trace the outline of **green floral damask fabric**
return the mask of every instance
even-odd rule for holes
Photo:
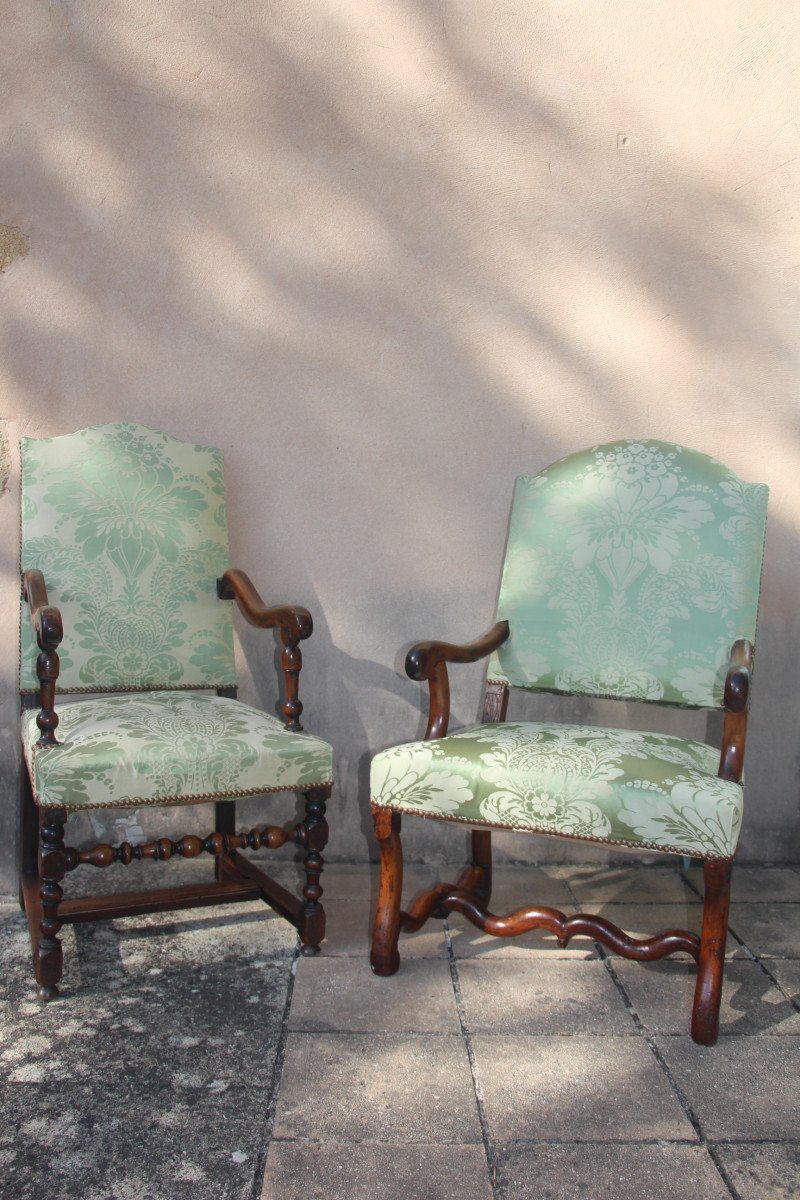
[[[183,444],[168,436],[137,425],[110,424],[51,439],[22,440],[22,569],[39,568],[45,576],[50,602],[61,609],[64,627],[58,690],[64,692],[169,687],[215,687],[235,685],[231,606],[216,597],[216,580],[229,566],[221,451],[213,448]],[[21,682],[23,690],[36,691],[36,648],[25,605],[22,616]]]
[[[490,660],[488,678],[538,690],[614,697],[702,707],[720,707],[730,648],[739,637],[754,641],[768,492],[765,485],[745,483],[709,456],[659,441],[622,441],[601,445],[558,462],[535,476],[520,478],[516,484],[497,614],[510,623],[510,638]]]
[[[239,702],[206,692],[156,692],[127,695],[109,695],[60,705],[59,746],[36,747],[39,734],[34,710],[23,713],[23,745],[37,804],[64,806],[67,810],[130,806],[185,804],[221,798],[326,785],[332,780],[332,749],[311,734],[287,732],[279,720]]]
[[[372,759],[371,798],[376,806],[480,826],[494,826],[706,858],[726,858],[734,854],[742,815],[742,786],[716,777],[719,753],[706,744],[666,735],[550,723],[511,722],[467,728],[441,739],[411,743],[386,750]]]

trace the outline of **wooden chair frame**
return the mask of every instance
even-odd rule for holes
[[[69,814],[64,807],[35,805],[29,773],[22,768],[20,903],[26,914],[32,946],[38,997],[45,1001],[56,998],[63,969],[63,954],[58,934],[63,924],[250,900],[265,902],[298,929],[302,954],[317,954],[325,933],[325,913],[322,905],[320,879],[328,830],[325,812],[330,786],[305,790],[305,817],[297,824],[285,827],[271,825],[236,834],[236,800],[222,799],[215,803],[215,830],[206,836],[185,835],[175,840],[167,838],[133,846],[126,841],[116,846],[100,843],[82,851],[64,844],[64,829]],[[299,643],[311,636],[313,625],[309,611],[301,606],[266,607],[246,573],[231,568],[216,582],[219,599],[235,601],[248,623],[263,629],[278,628],[283,647],[281,664],[285,690],[282,712],[286,730],[299,733],[303,706],[298,695],[302,656]],[[204,852],[215,856],[214,882],[119,894],[63,899],[62,879],[83,864],[100,868],[146,859],[163,862],[175,855],[193,859]],[[43,572],[31,569],[23,573],[23,591],[39,649],[36,667],[40,693],[22,696],[24,707],[38,707],[39,746],[57,746],[56,730],[59,722],[55,701],[63,627],[60,611],[49,604]],[[302,897],[294,895],[240,853],[241,849],[277,848],[290,841],[305,849]],[[216,694],[236,699],[236,688],[216,688]]]
[[[602,916],[582,913],[568,916],[555,908],[527,906],[501,916],[489,911],[492,882],[491,831],[477,828],[471,832],[471,861],[454,884],[440,882],[417,895],[406,912],[401,909],[403,866],[400,813],[373,805],[372,810],[381,863],[380,888],[372,939],[371,964],[376,975],[392,976],[399,968],[398,933],[415,932],[431,917],[457,911],[482,931],[498,937],[512,937],[541,927],[554,935],[563,949],[573,936],[589,936],[628,960],[653,961],[683,950],[698,964],[691,1022],[691,1039],[702,1045],[713,1045],[717,1040],[729,912],[732,858],[703,860],[704,899],[701,935],[675,928],[644,939],[634,939]],[[472,663],[487,657],[509,637],[509,623],[501,621],[475,641],[462,646],[436,641],[419,642],[408,652],[405,667],[411,679],[428,683],[430,702],[425,741],[446,736],[450,715],[448,663]],[[750,641],[738,640],[732,648],[724,689],[724,720],[718,774],[721,779],[742,783],[753,650]],[[503,722],[506,717],[509,686],[490,682],[485,687],[482,723]]]

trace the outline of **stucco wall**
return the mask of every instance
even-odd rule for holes
[[[798,90],[800,9],[782,0],[707,0],[690,6],[663,0],[522,0],[365,3],[349,0],[101,3],[97,0],[15,0],[5,12],[0,223],[22,233],[28,253],[3,264],[0,410],[14,435],[54,435],[112,418],[139,421],[225,449],[234,562],[248,570],[268,599],[305,602],[316,616],[302,681],[308,725],[335,744],[339,771],[331,856],[349,858],[369,852],[364,777],[370,751],[420,731],[419,688],[399,673],[402,646],[419,637],[471,638],[491,623],[513,478],[599,440],[649,435],[697,447],[772,488],[742,852],[755,859],[797,858],[800,605],[798,426]],[[16,770],[17,469],[0,504],[2,531],[2,825],[14,829]],[[241,630],[242,698],[274,704],[273,645],[268,636]],[[562,713],[636,724],[641,712],[541,699],[516,702],[516,711]],[[409,855],[461,854],[463,837],[408,820]],[[471,721],[479,703],[480,668],[463,668],[454,679],[454,715]],[[516,855],[563,857],[562,843],[503,842]],[[703,734],[696,716],[672,715],[668,727]]]

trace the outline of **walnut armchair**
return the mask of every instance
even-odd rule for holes
[[[649,962],[682,950],[698,963],[690,1034],[698,1044],[716,1042],[727,932],[731,869],[742,819],[744,754],[767,500],[767,487],[743,482],[714,459],[669,443],[619,441],[571,456],[532,477],[517,480],[495,626],[469,646],[423,641],[407,653],[406,672],[429,685],[430,713],[424,740],[387,749],[374,758],[371,770],[371,802],[381,861],[381,879],[371,952],[372,968],[380,976],[399,969],[398,933],[417,930],[433,913],[460,912],[482,931],[504,938],[544,928],[564,946],[576,935],[589,936],[626,958]],[[685,856],[703,861],[705,891],[701,932],[667,930],[648,938],[634,939],[602,916],[531,906],[501,916],[491,912],[491,828],[555,836],[621,849]],[[510,687],[725,711],[721,748],[661,733],[506,719]],[[413,814],[471,826],[472,861],[456,881],[428,888],[402,911],[401,814]],[[482,722],[450,734],[448,663],[470,663],[489,657]]]
[[[64,960],[58,935],[63,923],[246,900],[263,900],[297,928],[304,953],[316,953],[326,928],[319,881],[327,835],[325,808],[331,790],[332,750],[325,742],[302,731],[298,690],[302,642],[312,634],[311,614],[301,606],[266,607],[246,574],[229,568],[221,451],[190,445],[138,425],[110,424],[51,439],[25,439],[22,444],[22,577],[21,666],[23,769],[20,900],[28,919],[39,998],[56,998]],[[215,828],[208,834],[78,848],[65,844],[65,825],[71,813],[215,803]],[[110,895],[63,898],[62,882],[75,868],[213,855],[215,875],[208,882]],[[278,630],[282,645],[283,721],[237,701],[230,600],[255,627]],[[303,793],[306,813],[301,822],[236,832],[236,798],[284,791]],[[290,841],[304,848],[305,885],[295,896],[239,851],[278,848]]]

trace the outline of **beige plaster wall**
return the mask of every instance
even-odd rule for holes
[[[96,0],[11,0],[5,8],[0,223],[21,235],[28,254],[3,258],[0,409],[14,435],[55,435],[111,418],[139,421],[226,449],[234,562],[249,571],[268,599],[306,602],[317,619],[302,684],[308,724],[336,746],[339,778],[330,855],[357,858],[369,852],[364,773],[370,751],[420,731],[419,689],[398,672],[401,646],[424,635],[468,640],[491,623],[513,477],[601,439],[648,435],[689,444],[772,486],[743,850],[751,859],[797,858],[800,605],[798,426],[798,77],[800,8],[783,0],[494,0],[372,0],[231,0],[107,3]],[[17,470],[1,502],[2,823],[11,831],[17,766],[14,729]],[[273,643],[242,631],[243,699],[274,703]],[[464,838],[408,821],[411,856],[460,855]],[[537,699],[516,709],[638,722],[640,712]],[[481,668],[463,668],[453,685],[457,720],[475,718]],[[562,857],[561,843],[505,842],[517,855]],[[672,727],[702,733],[695,716],[671,717]]]

